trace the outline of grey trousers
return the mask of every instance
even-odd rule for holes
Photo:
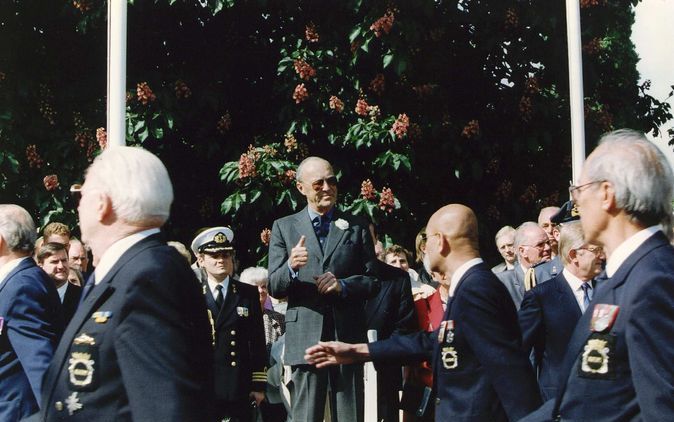
[[[293,421],[322,422],[324,417],[325,405],[325,399],[329,396],[332,422],[364,422],[364,400],[363,367],[361,363],[352,365],[341,365],[329,368],[319,369],[309,365],[298,365],[292,367],[292,385],[290,390],[291,398],[291,415]]]

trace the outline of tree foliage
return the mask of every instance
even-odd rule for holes
[[[169,228],[173,236],[188,242],[197,227],[227,223],[235,228],[240,256],[246,265],[265,256],[264,240],[273,219],[298,209],[303,203],[294,186],[294,170],[301,159],[313,154],[328,158],[338,172],[341,207],[372,217],[381,232],[408,246],[433,210],[448,202],[465,202],[479,213],[484,251],[492,253],[492,235],[500,226],[534,218],[540,207],[564,202],[571,171],[565,12],[563,2],[514,1],[344,1],[135,0],[129,4],[127,143],[141,145],[157,153],[168,166],[177,195]],[[98,0],[8,1],[0,9],[0,189],[4,201],[23,203],[44,223],[56,219],[75,225],[75,217],[66,187],[82,178],[82,172],[104,141],[105,111],[106,6]],[[623,126],[653,132],[672,115],[668,104],[648,95],[648,84],[638,85],[637,58],[627,30],[633,23],[632,1],[581,0],[587,151],[602,132]],[[43,177],[57,174],[59,187],[53,188]]]

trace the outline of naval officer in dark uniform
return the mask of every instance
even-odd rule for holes
[[[251,420],[251,409],[263,402],[266,383],[266,352],[262,313],[259,303],[259,294],[256,287],[245,284],[232,278],[234,271],[234,250],[232,244],[234,235],[231,229],[224,227],[214,227],[199,234],[193,241],[191,247],[197,257],[201,273],[200,279],[207,305],[213,333],[214,357],[215,406],[218,420],[247,421]]]

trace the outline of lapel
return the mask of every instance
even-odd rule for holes
[[[561,271],[555,279],[556,285],[556,290],[559,297],[560,309],[573,309],[574,316],[580,317],[582,313],[574,294],[568,282]]]
[[[0,285],[0,293],[8,283],[12,277],[22,270],[34,267],[37,265],[32,258],[29,257],[22,260],[4,279]]]
[[[86,299],[81,303],[71,321],[68,325],[62,337],[52,360],[52,365],[47,372],[43,384],[47,391],[43,391],[42,400],[43,407],[50,403],[56,384],[53,378],[59,376],[66,361],[66,355],[75,336],[79,331],[81,327],[87,320],[95,309],[111,295],[114,293],[115,289],[113,283],[115,275],[139,253],[147,248],[161,244],[158,240],[161,234],[156,234],[146,238],[135,244],[122,255],[99,284],[92,289]]]
[[[219,328],[225,321],[229,320],[230,317],[234,312],[238,303],[238,298],[239,296],[234,279],[230,277],[227,289],[227,293],[221,310],[217,315],[216,327]]]
[[[203,280],[202,283],[202,288],[203,294],[205,298],[207,306],[213,316],[217,318],[219,311],[209,287],[207,281]]]
[[[578,322],[571,338],[567,352],[564,361],[562,383],[560,386],[556,400],[555,410],[559,409],[567,384],[570,373],[577,359],[581,349],[584,345],[591,333],[589,327],[594,304],[606,303],[615,304],[615,299],[614,290],[625,282],[634,267],[642,257],[654,249],[669,244],[666,238],[662,232],[658,232],[649,238],[624,261],[613,276],[599,283],[594,293],[593,299],[590,305]]]
[[[350,221],[348,227],[344,230],[340,229],[335,225],[335,221],[343,217],[341,213],[338,209],[334,209],[332,220],[330,224],[330,228],[325,244],[323,262],[329,259],[329,258],[341,241],[346,232],[352,230],[350,226]],[[348,221],[343,218],[342,220]]]
[[[519,291],[523,294],[524,292],[524,278],[525,276],[522,268],[518,261],[517,263],[516,261],[514,270],[515,272],[515,285]]]
[[[303,234],[305,237],[305,245],[308,251],[316,251],[322,260],[324,255],[310,219],[307,207],[306,207],[296,214],[295,215],[295,229],[298,233],[297,242]],[[294,243],[293,245],[290,247],[294,247]],[[327,246],[327,239],[326,244]]]
[[[451,320],[451,311],[453,303],[460,294],[465,284],[465,280],[474,272],[480,270],[485,270],[492,274],[490,269],[484,266],[484,263],[480,263],[469,268],[463,275],[458,282],[458,285],[454,292],[454,295],[448,298],[446,309],[444,313],[442,321]],[[438,362],[438,356],[440,352],[440,344],[437,340],[437,334],[438,330],[436,327],[434,339],[435,343],[432,363]],[[438,365],[432,365],[434,374],[433,378],[434,386],[437,381],[438,375]]]

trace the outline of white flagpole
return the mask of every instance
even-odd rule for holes
[[[566,11],[567,33],[569,80],[571,129],[572,149],[572,179],[573,183],[577,183],[585,157],[584,101],[583,84],[582,55],[579,0],[566,0]]]
[[[377,410],[378,401],[377,392],[377,374],[372,362],[366,362],[364,365],[364,421],[376,421],[380,420]],[[367,331],[368,342],[372,342],[377,341],[377,331],[372,329]]]
[[[109,146],[125,146],[126,128],[126,62],[127,0],[108,0],[108,55],[107,92],[107,138]]]

